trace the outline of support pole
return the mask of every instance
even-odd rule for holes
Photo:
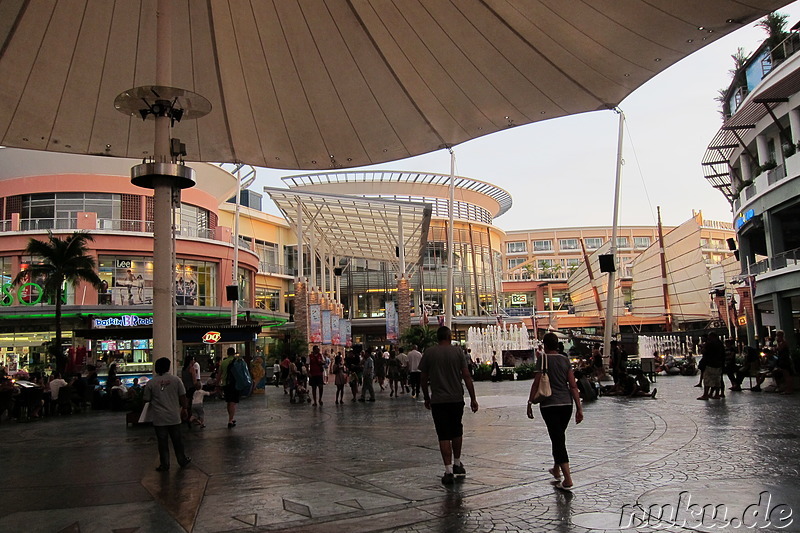
[[[454,249],[454,235],[453,231],[454,221],[454,195],[455,185],[454,181],[455,167],[455,152],[449,148],[451,165],[450,169],[449,195],[448,210],[447,250],[448,256],[447,280],[445,300],[445,325],[452,330],[452,325],[454,302],[454,262],[455,258]]]
[[[172,372],[176,372],[175,333],[173,326],[173,320],[175,301],[173,288],[175,279],[174,266],[172,262],[174,244],[171,219],[173,180],[168,177],[161,176],[154,179],[154,220],[153,225],[154,241],[153,258],[154,264],[153,285],[153,336],[154,352],[153,361],[165,357],[170,360]],[[172,79],[171,9],[169,0],[159,0],[157,6],[156,51],[156,86],[170,86]],[[166,116],[156,116],[154,152],[156,163],[171,163],[170,142],[170,118]]]
[[[617,158],[617,164],[615,180],[615,188],[613,208],[613,216],[611,244],[610,252],[614,260],[614,264],[616,268],[616,258],[619,202],[621,177],[623,161],[622,157],[624,122],[624,115],[618,107],[615,111],[619,116]],[[604,356],[608,358],[611,354],[610,346],[612,334],[614,329],[615,295],[615,277],[616,271],[608,272],[607,303],[606,301],[604,332]]]
[[[296,226],[297,244],[297,256],[298,260],[297,275],[297,281],[303,281],[304,271],[303,239],[302,204],[299,198],[297,200],[297,222]]]
[[[238,260],[239,250],[239,229],[240,213],[241,191],[241,165],[236,173],[237,185],[235,200],[234,233],[234,244],[232,274],[232,283],[237,289],[237,296],[239,296]],[[231,301],[231,326],[238,326],[238,299]]]

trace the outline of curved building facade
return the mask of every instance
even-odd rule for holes
[[[800,89],[800,36],[795,30],[773,48],[764,43],[737,73],[726,93],[723,109],[726,118],[722,127],[711,142],[703,161],[705,174],[711,185],[722,192],[732,205],[741,263],[740,290],[748,304],[751,297],[753,305],[747,315],[748,335],[752,343],[758,337],[762,339],[776,329],[783,329],[790,344],[796,345],[800,303]]]
[[[103,289],[97,290],[88,284],[66,285],[63,306],[64,347],[69,348],[77,366],[90,360],[113,359],[128,370],[149,372],[152,361],[153,266],[153,193],[130,183],[130,168],[136,161],[2,148],[0,152],[0,274],[3,296],[0,302],[0,343],[2,362],[10,368],[48,365],[47,346],[54,336],[54,304],[44,298],[39,279],[27,279],[23,284],[13,284],[17,274],[39,258],[24,254],[30,239],[47,240],[49,232],[61,239],[80,229],[89,233],[94,240],[88,242],[89,253],[95,260]],[[175,208],[176,247],[174,288],[179,361],[185,353],[211,355],[214,350],[201,340],[206,331],[220,332],[220,342],[242,345],[243,352],[256,351],[263,326],[286,322],[283,295],[291,276],[280,273],[280,265],[266,263],[262,254],[265,243],[244,232],[240,242],[237,277],[241,289],[239,327],[230,327],[230,308],[225,289],[234,279],[233,267],[232,210],[225,201],[235,192],[236,178],[216,165],[194,164],[198,185],[181,191],[180,206]],[[241,227],[276,237],[289,227],[283,222],[260,216],[245,207]],[[271,234],[260,227],[269,226]]]

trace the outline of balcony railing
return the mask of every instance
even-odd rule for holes
[[[511,317],[534,316],[535,312],[535,307],[507,307],[502,309],[503,315]]]
[[[771,258],[765,259],[749,265],[749,274],[756,275],[771,271],[779,270],[791,266],[800,265],[800,247],[794,249],[779,253]]]
[[[20,219],[20,231],[59,230],[72,230],[77,229],[77,219],[55,218],[39,218],[35,219]]]
[[[296,276],[296,269],[280,265],[264,262],[263,261],[259,263],[259,272],[264,273],[275,274],[289,276]]]

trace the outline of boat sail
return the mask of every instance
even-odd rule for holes
[[[576,316],[595,317],[602,317],[605,303],[607,299],[607,290],[606,275],[600,273],[599,256],[610,253],[611,242],[607,241],[591,254],[585,257],[584,262],[569,276],[568,283],[570,296]],[[614,299],[616,303],[615,316],[620,316],[626,314],[623,299],[618,297]],[[615,292],[620,290],[619,277],[615,284]]]
[[[635,317],[665,317],[665,323],[682,323],[696,321],[710,320],[714,318],[709,292],[711,288],[711,280],[710,271],[703,257],[701,242],[701,222],[700,215],[693,217],[664,235],[663,239],[664,257],[662,262],[660,241],[655,242],[637,257],[633,263],[632,304],[632,312]],[[665,286],[662,265],[666,267],[666,288]]]

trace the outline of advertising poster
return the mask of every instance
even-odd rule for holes
[[[309,343],[314,344],[322,344],[322,312],[320,304],[311,304],[309,307]]]
[[[398,341],[398,331],[399,327],[398,322],[398,318],[394,301],[386,302],[386,330],[387,340],[392,341]]]
[[[321,310],[322,322],[322,344],[332,344],[332,335],[331,318],[332,314],[330,310]]]
[[[340,343],[347,347],[352,347],[352,333],[350,320],[342,319],[339,321],[340,327],[340,337],[341,335]]]
[[[331,330],[332,334],[331,339],[331,344],[338,346],[342,344],[341,340],[340,321],[340,317],[332,313],[331,318]]]

